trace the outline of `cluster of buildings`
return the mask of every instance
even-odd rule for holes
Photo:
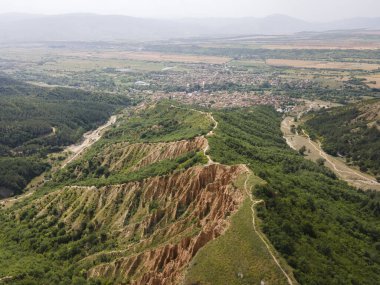
[[[222,108],[245,107],[260,105],[266,105],[273,106],[278,112],[285,112],[294,106],[295,102],[294,100],[286,96],[280,95],[272,95],[271,92],[265,92],[260,94],[253,92],[236,92],[218,91],[213,93],[205,92],[195,92],[191,93],[183,92],[173,92],[169,93],[161,92],[155,92],[149,95],[152,100],[173,99],[185,104],[196,105],[202,106],[208,108]]]

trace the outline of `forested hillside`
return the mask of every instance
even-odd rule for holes
[[[211,156],[221,163],[231,164],[244,163],[249,165],[256,174],[266,181],[266,185],[257,186],[253,193],[258,199],[262,199],[266,202],[258,206],[259,216],[262,220],[262,228],[274,246],[294,269],[295,277],[300,284],[375,284],[379,282],[380,258],[379,246],[380,228],[380,194],[372,192],[358,192],[344,182],[337,180],[332,172],[326,168],[306,160],[296,152],[289,149],[282,137],[279,126],[281,118],[273,109],[265,107],[257,107],[253,109],[224,111],[214,114],[219,126],[215,137],[210,138]]]
[[[312,114],[312,118],[306,122],[306,127],[313,138],[317,138],[321,140],[323,149],[330,154],[336,156],[345,156],[348,162],[353,164],[359,166],[362,171],[369,172],[380,177],[380,100],[370,100],[342,107],[326,110],[322,110]]]
[[[4,76],[0,76],[0,105],[1,109],[0,116],[0,168],[8,171],[0,171],[0,196],[8,196],[20,192],[33,177],[41,173],[48,167],[44,160],[47,154],[61,150],[63,146],[73,144],[81,138],[84,132],[94,128],[107,120],[109,116],[119,108],[131,104],[131,100],[127,97],[95,94],[75,89],[59,88],[41,88],[17,81]]]
[[[205,222],[212,229],[220,230],[221,220],[229,216],[238,203],[225,197],[237,195],[231,181],[242,172],[241,168],[216,165],[203,168],[207,160],[202,150],[207,142],[202,136],[212,129],[212,121],[204,113],[172,107],[164,103],[138,114],[130,114],[119,120],[117,128],[112,129],[86,153],[83,158],[68,165],[68,169],[62,170],[27,200],[21,201],[11,208],[0,211],[0,255],[7,258],[0,259],[0,276],[11,276],[9,284],[131,284],[131,280],[139,280],[143,274],[164,274],[170,280],[176,277],[171,264],[177,263],[182,267],[183,260],[192,258],[181,245],[194,239],[194,244],[199,235],[201,240],[194,250],[198,249],[208,238],[201,225]],[[116,267],[114,273],[97,275],[103,266],[113,266],[114,261],[128,266],[131,260],[138,269],[126,272]],[[160,261],[169,242],[174,245],[167,262]],[[227,201],[231,201],[228,207],[219,207]],[[137,284],[158,284],[141,281]],[[92,187],[82,187],[77,184],[86,184]],[[201,200],[206,198],[210,203]],[[153,270],[148,266],[156,266]],[[163,284],[178,284],[172,282]],[[165,269],[166,262],[169,268]]]
[[[261,228],[277,250],[294,270],[294,274],[299,284],[377,284],[380,267],[379,245],[380,229],[380,198],[378,193],[357,191],[335,177],[333,173],[325,167],[306,160],[296,152],[287,147],[280,130],[280,116],[269,106],[217,111],[212,116],[219,122],[214,135],[208,137],[211,158],[221,164],[205,165],[207,158],[204,154],[206,143],[203,135],[213,127],[210,119],[202,113],[173,107],[169,104],[159,104],[155,107],[118,123],[118,127],[112,129],[80,160],[69,165],[68,171],[61,171],[31,197],[0,213],[0,252],[2,256],[0,271],[1,276],[11,276],[11,284],[106,284],[139,280],[147,273],[167,276],[167,268],[189,257],[178,244],[199,237],[208,240],[213,234],[205,235],[201,231],[223,223],[219,219],[212,224],[214,217],[227,217],[239,202],[225,198],[240,195],[239,188],[230,184],[243,170],[239,164],[247,164],[262,180],[253,191],[255,198],[265,200],[257,206]],[[233,227],[239,226],[246,210],[250,214],[246,203],[233,219]],[[206,270],[215,273],[228,263],[219,258],[217,265],[222,267]],[[139,269],[122,271],[133,263]],[[173,279],[184,267],[176,267]],[[227,238],[234,240],[231,236],[240,232],[230,231]],[[243,284],[244,279],[238,278],[237,284]],[[213,193],[205,201],[200,198]],[[231,201],[227,208],[222,201]],[[167,246],[168,240],[176,245]],[[245,235],[255,232],[246,230]],[[245,240],[252,240],[248,235]]]

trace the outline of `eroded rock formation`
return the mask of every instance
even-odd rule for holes
[[[234,185],[236,178],[247,171],[243,166],[227,166],[214,164],[207,166],[199,166],[167,176],[150,178],[143,181],[102,187],[68,187],[48,195],[34,202],[33,206],[39,211],[38,216],[51,216],[51,209],[56,209],[60,221],[64,222],[67,228],[72,231],[79,230],[84,223],[93,225],[94,230],[105,230],[111,233],[118,246],[113,250],[87,256],[84,261],[91,261],[94,266],[88,270],[88,278],[104,277],[117,283],[127,281],[133,284],[147,284],[151,285],[168,284],[178,284],[181,278],[183,270],[200,248],[223,233],[228,226],[228,217],[237,210],[243,199],[245,193]],[[107,262],[102,261],[100,256],[107,256]]]

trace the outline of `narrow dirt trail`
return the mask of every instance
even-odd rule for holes
[[[68,146],[63,152],[70,152],[71,156],[63,162],[63,163],[60,167],[61,169],[74,160],[82,153],[97,141],[101,138],[104,130],[116,122],[117,116],[113,115],[105,124],[90,132],[84,134],[84,140],[81,144],[77,145]],[[16,197],[7,198],[0,201],[0,205],[7,207],[11,205],[15,202],[20,201],[32,195],[38,187],[34,187],[33,189],[28,191],[23,194]],[[57,131],[53,127],[53,132]]]
[[[262,200],[254,200],[253,196],[247,184],[249,179],[251,175],[251,171],[249,169],[245,164],[244,166],[248,172],[247,177],[244,183],[244,186],[246,193],[250,199],[252,203],[251,205],[252,217],[252,223],[254,231],[265,245],[270,255],[283,274],[287,280],[288,284],[292,285],[294,284],[292,280],[281,265],[279,261],[276,257],[272,249],[263,234],[257,229],[255,219],[256,214],[255,213],[255,206],[259,204],[265,202]]]
[[[71,153],[70,157],[62,164],[61,168],[64,168],[65,166],[73,161],[80,156],[83,152],[100,139],[104,130],[114,124],[115,124],[117,117],[116,115],[112,116],[111,116],[109,120],[103,125],[97,128],[97,129],[84,134],[84,138],[83,142],[78,145],[72,145],[66,148],[65,152],[67,152]]]
[[[213,121],[214,125],[213,129],[205,136],[206,138],[214,135],[214,133],[218,126],[218,123],[213,116],[212,113],[208,113],[209,118]],[[203,151],[205,156],[207,157],[208,161],[207,165],[217,164],[219,163],[214,162],[211,157],[206,153],[210,150],[209,144],[207,139],[207,144]]]
[[[213,116],[212,113],[205,112],[194,109],[190,109],[171,105],[172,108],[182,109],[185,110],[189,110],[200,113],[207,116],[214,124],[213,128],[204,136],[201,137],[206,138],[207,142],[204,149],[203,150],[203,154],[207,157],[208,161],[206,165],[207,166],[215,164],[220,164],[218,163],[213,161],[211,157],[206,153],[209,151],[210,147],[208,142],[207,137],[213,136],[216,129],[217,129],[218,125],[218,123]]]
[[[313,141],[307,133],[303,131],[300,134],[291,132],[291,125],[297,125],[297,124],[292,117],[286,117],[281,124],[281,129],[283,133],[283,136],[287,143],[292,149],[297,150],[304,146],[309,150],[306,154],[306,158],[315,161],[319,158],[323,158],[326,162],[326,166],[332,170],[339,178],[347,182],[352,186],[364,189],[380,190],[380,183],[377,182],[375,178],[356,169],[353,169],[342,161],[328,154],[323,150],[320,142]]]
[[[252,215],[252,225],[255,232],[259,237],[265,245],[270,255],[283,274],[287,280],[288,284],[292,285],[294,284],[292,280],[281,265],[274,253],[272,249],[262,233],[257,229],[255,219],[255,206],[265,201],[261,200],[254,200],[252,194],[248,188],[247,184],[251,174],[251,172],[247,165],[243,165],[247,172],[247,177],[244,183],[244,188],[246,192],[252,203],[251,207]],[[205,136],[208,137],[214,135],[214,131],[218,128],[218,123],[212,115],[212,113],[207,113],[192,109],[191,110],[199,112],[203,114],[207,114],[214,123],[214,128]],[[216,164],[207,153],[209,149],[209,145],[208,142],[204,150],[205,155],[208,159],[208,165],[212,164]]]

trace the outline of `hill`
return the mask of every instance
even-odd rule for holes
[[[5,282],[9,284],[170,284],[259,284],[262,280],[267,284],[297,284],[292,273],[300,284],[373,284],[377,282],[380,263],[378,251],[379,221],[380,210],[377,193],[358,192],[338,179],[326,168],[306,160],[298,153],[288,148],[279,129],[281,116],[269,107],[260,107],[215,111],[212,115],[182,106],[170,101],[164,101],[144,108],[130,110],[90,149],[81,157],[53,175],[53,179],[30,196],[21,198],[14,205],[0,211],[0,276],[7,276]]]
[[[260,181],[243,165],[226,165],[214,163],[207,155],[208,140],[216,126],[209,114],[183,107],[174,107],[171,102],[162,102],[142,110],[132,110],[118,121],[116,125],[82,157],[53,175],[53,179],[31,196],[21,198],[11,207],[0,211],[0,256],[9,258],[0,258],[0,276],[8,276],[9,284],[145,284],[154,285],[179,284],[183,278],[190,262],[203,247],[227,233],[235,237],[235,231],[241,233],[235,238],[243,240],[250,250],[237,252],[240,256],[263,270],[252,271],[250,266],[239,269],[245,277],[235,274],[235,264],[227,264],[233,284],[244,284],[248,281],[259,282],[263,280],[277,284],[286,284],[286,279],[253,229],[250,194],[248,190]],[[216,274],[220,268],[209,268],[210,274]],[[224,253],[221,260],[230,258],[229,253]],[[231,216],[235,225],[230,229]]]
[[[49,41],[117,41],[150,39],[150,40],[207,36],[221,36],[267,34],[273,35],[284,34],[291,34],[304,31],[322,31],[340,29],[380,29],[380,18],[363,18],[325,23],[313,23],[282,15],[273,15],[262,18],[247,17],[243,18],[209,18],[168,20],[140,18],[116,15],[72,14],[46,16],[41,15],[4,14],[0,16],[0,42],[26,42]]]
[[[349,106],[340,107],[327,110],[322,110],[312,114],[312,118],[306,122],[306,128],[310,131],[314,138],[318,138],[321,140],[323,149],[330,154],[336,156],[342,156],[346,157],[348,162],[353,164],[359,166],[362,171],[367,171],[376,176],[380,176],[380,100],[377,99],[348,105]]]
[[[14,80],[5,76],[0,76],[0,131],[1,135],[0,142],[0,197],[8,197],[20,193],[30,180],[44,171],[48,166],[46,160],[47,154],[61,151],[63,147],[74,143],[81,139],[83,134],[108,120],[109,116],[121,106],[127,106],[132,102],[128,97],[110,96],[81,91],[77,89],[59,88],[46,88],[38,87]]]

